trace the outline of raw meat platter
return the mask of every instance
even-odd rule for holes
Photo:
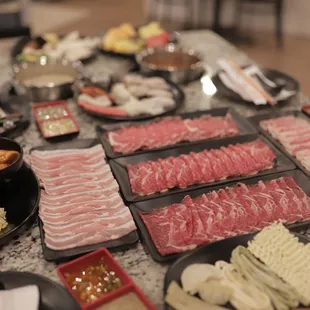
[[[164,231],[165,227],[170,229],[173,228],[173,223],[167,212],[164,216],[164,219],[159,217],[161,209],[175,204],[175,206],[183,206],[187,203],[183,200],[191,198],[196,199],[206,196],[202,194],[212,195],[220,191],[223,195],[224,193],[230,191],[231,194],[230,188],[237,188],[236,185],[239,184],[239,188],[244,188],[244,185],[249,187],[250,186],[258,184],[270,184],[267,182],[274,180],[283,180],[283,178],[288,177],[291,181],[291,177],[295,180],[300,191],[309,196],[310,194],[309,178],[302,172],[298,170],[293,170],[291,171],[283,172],[270,175],[261,176],[256,178],[248,179],[241,182],[232,182],[228,184],[211,187],[192,191],[185,193],[180,193],[160,198],[135,203],[130,205],[130,209],[136,222],[138,228],[140,232],[141,239],[146,246],[154,261],[162,263],[172,261],[190,251],[195,247],[190,246],[182,247],[183,252],[162,255],[156,246],[144,221],[147,220],[146,216],[152,212],[156,212],[155,216],[159,224],[166,220],[168,226],[162,227],[158,231],[162,237],[171,236],[171,232]],[[309,220],[299,221],[289,220],[287,226],[292,230],[299,228],[300,229],[309,226]],[[238,225],[238,227],[247,221],[236,223],[235,220],[229,222],[230,217],[226,217],[226,222],[223,222],[224,226],[224,230],[233,231],[228,228],[231,224]],[[268,222],[264,222],[264,218],[258,216],[251,218],[258,220],[257,225],[261,225]],[[209,243],[229,237],[228,235],[223,236],[215,240],[209,240]],[[236,233],[242,235],[251,232],[244,230],[243,233]],[[278,218],[276,212],[274,212],[275,218],[273,218],[272,222]],[[279,209],[285,208],[278,204],[275,207]],[[171,247],[166,245],[164,249],[166,251]],[[211,233],[212,238],[217,235]],[[180,232],[179,225],[176,230]],[[195,210],[196,208],[190,208],[190,210]],[[142,213],[144,220],[143,220],[140,213]],[[305,215],[301,215],[299,218],[303,217]],[[212,197],[215,202],[216,198]],[[218,222],[217,225],[213,225],[216,229]],[[255,230],[256,231],[262,228],[261,226],[260,228]],[[230,234],[230,237],[235,235]],[[249,196],[251,200],[253,198]],[[310,201],[309,197],[307,201]]]
[[[172,148],[178,145],[188,145],[193,142],[197,142],[199,140],[197,138],[191,142],[189,141],[179,141],[171,144],[167,143],[163,145],[157,144],[157,146],[153,148],[149,147],[149,149],[143,148],[139,148],[133,151],[123,152],[116,151],[110,143],[108,136],[109,132],[114,132],[122,128],[126,129],[133,126],[143,126],[157,123],[166,119],[164,118],[158,118],[151,121],[137,122],[128,122],[120,124],[107,124],[97,127],[97,134],[99,139],[104,147],[106,153],[109,158],[115,158],[128,155],[135,154],[139,154],[147,152],[156,149],[156,150],[163,149]],[[211,138],[216,139],[233,135],[243,136],[243,135],[256,133],[257,131],[247,120],[233,109],[231,108],[220,108],[211,110],[180,114],[181,115],[176,116],[186,121],[196,119],[208,117],[208,116],[225,118],[227,115],[231,115],[232,120],[237,128],[238,127],[239,132],[233,132],[233,134],[228,134]],[[201,141],[211,140],[210,138],[202,137]],[[167,132],[165,123],[163,127],[164,132]],[[154,131],[158,131],[157,127]]]
[[[126,201],[133,202],[156,198],[195,189],[223,184],[233,181],[295,169],[295,165],[272,145],[269,141],[262,136],[257,134],[247,135],[248,136],[226,138],[221,140],[211,141],[182,146],[172,149],[157,151],[110,160],[110,166],[119,184],[124,197]],[[254,167],[256,174],[252,172],[252,165],[244,167],[243,174],[239,175],[230,169],[225,168],[225,163],[231,166],[241,166],[240,162],[231,162],[233,154],[240,157],[241,161],[249,160],[253,162],[261,162],[262,165]],[[251,146],[254,142],[257,147],[255,157],[249,156],[247,152],[241,155],[241,150],[235,151],[231,151],[227,146],[231,145],[237,149],[236,145]],[[150,175],[146,181],[138,187],[134,184],[134,180],[144,180],[147,172],[144,172],[141,178],[139,173],[134,173],[135,167],[139,167],[143,170],[142,163],[146,166],[149,163],[151,163]],[[230,174],[217,174],[218,178],[214,178],[215,172],[221,173],[220,165],[226,169],[223,173],[229,170]],[[158,180],[158,171],[163,170],[165,180]],[[207,156],[210,166],[200,165]],[[177,171],[181,171],[184,161],[187,167],[183,171],[183,177]],[[177,176],[174,184],[171,169],[175,170]],[[224,163],[218,161],[218,158],[222,158],[228,154]],[[217,167],[213,172],[212,178],[209,172],[215,167]],[[270,161],[264,159],[271,153]],[[241,158],[245,154],[250,158],[245,157]],[[158,163],[158,167],[152,166]],[[147,189],[150,192],[142,192]],[[178,179],[186,177],[187,179]],[[224,148],[227,153],[223,152]],[[225,179],[221,178],[225,175]],[[205,178],[201,177],[204,174]],[[147,184],[150,182],[154,184]]]
[[[309,148],[310,120],[302,111],[288,111],[286,112],[276,112],[268,114],[256,115],[249,118],[250,122],[254,125],[279,149],[287,156],[306,174],[310,177],[310,155]],[[281,134],[281,138],[286,147],[280,142],[280,136],[277,140],[278,132],[272,128],[270,129],[264,128],[260,125],[267,122],[271,123],[269,120],[281,117],[284,121],[283,128],[280,128]],[[297,126],[295,132],[293,126]],[[287,123],[288,121],[294,123]],[[273,132],[273,135],[270,133]]]
[[[167,293],[167,290],[172,281],[176,281],[180,286],[182,282],[181,279],[182,275],[184,280],[184,270],[189,266],[196,264],[210,264],[214,265],[216,262],[221,261],[230,262],[232,253],[238,246],[247,247],[249,241],[252,241],[255,234],[249,234],[247,235],[239,236],[231,238],[203,246],[199,248],[192,252],[185,255],[170,266],[165,276],[164,287],[164,297]],[[309,244],[309,239],[302,235],[294,233],[294,234],[298,239],[298,241],[304,244]],[[230,303],[225,305],[225,309],[235,309]],[[165,310],[170,310],[174,309],[165,302]]]
[[[49,261],[65,261],[69,259],[100,248],[107,248],[111,250],[124,250],[135,244],[138,240],[138,235],[130,213],[123,203],[118,191],[118,186],[111,173],[108,164],[104,164],[105,170],[109,175],[107,181],[108,185],[98,188],[92,188],[86,189],[86,186],[95,185],[105,181],[99,173],[99,168],[95,169],[86,167],[89,171],[80,171],[79,174],[70,174],[66,175],[66,165],[72,167],[67,171],[74,172],[83,167],[84,163],[81,159],[78,165],[70,160],[64,165],[60,166],[61,174],[49,180],[44,173],[39,167],[40,161],[38,155],[43,156],[46,154],[57,154],[48,156],[59,156],[74,151],[76,157],[78,152],[85,150],[84,157],[97,148],[97,160],[94,165],[100,164],[100,157],[103,151],[97,139],[86,139],[84,140],[78,140],[60,144],[43,146],[31,149],[31,163],[43,186],[41,195],[42,199],[40,203],[39,222],[41,241],[44,258]],[[116,221],[118,215],[124,212],[123,217],[131,221],[128,225],[130,229],[124,229],[120,238],[104,241],[97,240],[104,234],[99,234],[93,242],[84,242],[88,238],[95,233],[90,231],[92,226],[101,225],[107,225],[100,221],[104,210],[99,208],[105,208],[107,212],[117,212],[110,215],[110,222]],[[72,226],[77,234],[79,226],[85,229],[85,235],[81,236],[75,241],[71,239],[72,235],[61,235],[66,225]],[[56,224],[62,221],[56,216],[65,217],[67,212],[72,212],[76,215],[70,218],[79,220],[61,225]],[[92,196],[87,201],[84,193],[84,200],[75,205],[78,195],[74,191],[83,189]],[[82,217],[86,214],[92,214],[93,223],[88,226],[89,220]],[[70,183],[70,176],[72,180],[87,178],[94,178],[81,181],[80,185],[75,182]],[[71,210],[59,210],[63,207],[70,207],[70,204],[76,206]],[[66,238],[73,243],[66,247],[63,242]],[[77,208],[88,207],[88,211],[78,212]],[[58,182],[65,180],[65,182],[56,184],[48,183],[54,180]],[[63,192],[54,193],[57,188],[59,189],[63,188]],[[59,164],[55,163],[57,168],[52,167],[52,172],[57,170]],[[110,227],[102,226],[107,227],[101,231],[109,232]],[[100,206],[95,206],[96,201],[100,202]],[[68,196],[74,197],[64,201]],[[56,202],[60,198],[63,202]],[[110,201],[113,205],[107,205]],[[123,227],[121,223],[119,223],[119,227]],[[48,229],[48,234],[46,234],[46,229]],[[110,191],[108,187],[112,187]],[[97,193],[103,194],[94,195]],[[57,212],[54,210],[58,208]],[[82,235],[84,231],[82,228]]]

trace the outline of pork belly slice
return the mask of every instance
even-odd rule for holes
[[[77,214],[85,210],[85,212],[94,211],[98,210],[113,209],[118,207],[122,205],[124,206],[123,200],[121,198],[118,192],[113,192],[113,194],[107,198],[95,199],[86,199],[81,202],[68,202],[64,204],[60,203],[53,203],[42,201],[40,201],[40,212],[54,214],[58,216],[58,213],[67,214]]]
[[[70,235],[74,232],[75,234],[83,232],[100,231],[100,230],[116,228],[125,224],[131,221],[132,217],[130,212],[128,208],[121,208],[118,213],[105,217],[103,215],[95,214],[88,214],[88,218],[77,215],[73,216],[75,221],[51,223],[44,222],[43,226],[44,232],[54,237]]]
[[[58,225],[67,224],[86,221],[94,220],[98,218],[105,218],[111,216],[111,217],[116,216],[123,213],[125,208],[123,201],[116,204],[112,208],[108,208],[98,202],[96,206],[94,202],[91,206],[87,205],[82,205],[76,208],[78,210],[74,210],[74,207],[73,207],[67,211],[55,210],[55,212],[48,212],[45,210],[43,210],[40,205],[39,215],[41,219],[45,224],[52,225]]]
[[[294,116],[292,115],[287,115],[289,116],[284,116],[266,120],[264,120],[260,122],[260,126],[264,129],[269,131],[269,130],[273,129],[274,130],[278,128],[287,127],[293,125],[295,125],[296,121]]]
[[[99,144],[89,148],[75,149],[54,150],[50,150],[44,151],[35,150],[31,152],[31,156],[36,159],[47,160],[55,160],[73,156],[79,156],[82,158],[90,158],[94,156],[99,154],[103,154],[104,155],[105,153],[101,145]]]
[[[118,239],[137,229],[132,219],[124,224],[117,227],[109,228],[94,224],[94,223],[91,224],[88,232],[80,232],[78,233],[70,232],[66,235],[55,236],[47,233],[45,235],[45,243],[47,247],[53,250],[64,250],[78,247],[86,245],[90,245],[104,242],[112,240]]]
[[[52,164],[50,165],[48,161],[42,164],[38,165],[36,165],[32,160],[32,167],[39,172],[45,172],[46,174],[50,172],[51,171],[62,169],[64,170],[69,169],[76,169],[80,167],[92,169],[94,167],[102,166],[107,165],[107,164],[104,158],[101,158],[101,159],[95,162],[87,162],[79,161],[75,160],[75,161],[71,160],[61,163],[56,164],[56,165]]]
[[[84,184],[80,183],[54,186],[47,186],[44,188],[46,193],[51,196],[56,196],[68,194],[73,194],[77,192],[78,192],[82,195],[84,193],[89,191],[102,190],[103,193],[110,192],[118,191],[119,189],[118,183],[116,181],[113,177],[114,176],[109,176],[99,181],[88,182]]]
[[[75,156],[68,156],[68,157],[57,160],[37,160],[32,157],[31,164],[37,168],[49,170],[57,168],[60,166],[65,166],[63,167],[69,166],[74,164],[77,165],[81,164],[82,165],[91,165],[100,162],[106,158],[101,154],[87,159],[79,158]]]
[[[70,176],[79,174],[84,173],[94,173],[103,170],[103,171],[107,171],[110,169],[104,161],[91,165],[80,165],[76,164],[72,166],[66,167],[60,167],[55,169],[49,170],[42,169],[32,166],[36,174],[40,179],[44,180],[45,178],[49,178],[65,176]]]
[[[75,175],[58,177],[46,178],[42,182],[44,186],[53,186],[64,185],[81,183],[95,181],[99,181],[106,178],[108,176],[112,174],[110,168],[109,170],[109,166],[107,166],[108,168],[104,170],[101,170],[97,172],[89,173],[80,173]]]
[[[104,192],[101,188],[100,190],[90,191],[87,192],[82,194],[78,192],[70,194],[61,195],[53,196],[48,195],[44,190],[41,190],[41,196],[40,203],[43,203],[55,205],[61,205],[73,203],[79,203],[88,202],[94,200],[103,199],[107,199],[118,193],[118,191],[109,190],[105,191]]]

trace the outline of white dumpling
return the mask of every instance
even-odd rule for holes
[[[144,81],[144,82],[149,88],[158,89],[162,89],[166,90],[170,88],[170,87],[163,78],[157,77],[153,77],[149,78],[146,78]]]
[[[138,101],[139,102],[135,103],[132,101],[122,106],[122,109],[126,111],[129,116],[136,116],[144,113],[145,109],[142,104]]]
[[[149,89],[147,93],[148,96],[157,97],[166,97],[170,98],[173,97],[172,91],[171,93],[170,91],[163,89]]]
[[[214,278],[221,278],[221,272],[214,266],[210,264],[192,264],[185,268],[181,275],[181,281],[184,291],[194,295],[198,292],[198,288],[201,283],[205,282],[209,279]]]
[[[112,86],[112,87],[110,95],[112,96],[116,104],[121,105],[128,103],[132,96],[131,95],[124,84],[122,83],[117,83]]]
[[[132,85],[136,85],[143,84],[144,80],[144,79],[141,75],[135,74],[127,74],[123,79],[124,82],[127,86]]]
[[[172,98],[162,97],[154,97],[150,98],[146,98],[141,100],[142,103],[146,105],[159,106],[163,107],[164,108],[170,108],[174,106],[175,106],[175,102]]]
[[[143,84],[139,84],[141,85],[130,85],[128,86],[128,90],[130,93],[132,95],[136,97],[142,97],[147,95],[148,93],[148,87]]]
[[[214,279],[215,280],[210,280],[206,282],[201,283],[198,287],[198,292],[201,299],[212,304],[217,305],[225,305],[230,300],[232,293],[232,289],[227,286],[223,284],[222,284],[220,280]]]

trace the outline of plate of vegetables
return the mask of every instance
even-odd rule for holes
[[[100,37],[89,37],[81,36],[78,31],[74,31],[66,35],[62,36],[55,33],[46,33],[40,36],[32,37],[24,37],[20,39],[12,49],[11,54],[13,62],[37,62],[42,56],[56,60],[63,59],[70,61],[78,61],[87,62],[91,60],[95,57],[100,41]]]
[[[103,35],[100,51],[106,53],[116,56],[124,56],[134,58],[136,54],[142,50],[147,47],[155,47],[164,46],[168,44],[177,40],[177,33],[170,33],[161,27],[160,23],[156,22],[151,22],[147,24],[140,27],[135,27],[131,24],[127,23],[124,23],[117,27],[111,28]]]
[[[166,275],[164,292],[166,309],[205,309],[214,310],[235,309],[239,310],[244,309],[270,310],[277,309],[303,309],[298,307],[310,305],[310,288],[308,284],[310,273],[308,260],[309,240],[304,236],[291,232],[280,223],[274,223],[255,235],[245,235],[224,240],[201,247],[180,259],[170,267]]]

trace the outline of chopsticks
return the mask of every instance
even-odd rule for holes
[[[275,100],[258,84],[246,75],[240,67],[235,63],[231,60],[226,60],[227,62],[230,66],[233,71],[242,77],[244,81],[250,85],[269,103],[273,105],[274,103],[275,105]]]

